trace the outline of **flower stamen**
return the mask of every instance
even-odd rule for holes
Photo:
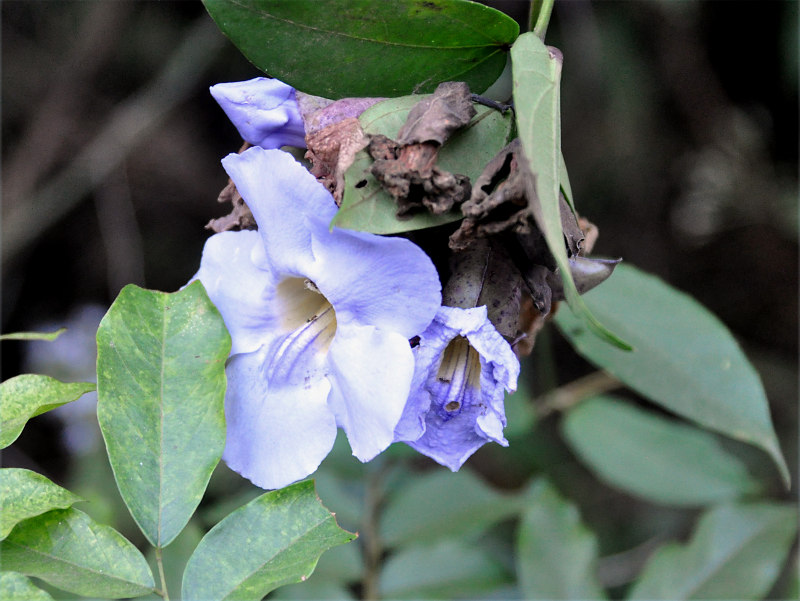
[[[458,336],[452,339],[442,354],[442,360],[438,369],[437,378],[442,383],[449,384],[442,405],[447,412],[451,413],[461,410],[462,402],[467,396],[467,387],[480,390],[480,376],[481,370],[479,354],[469,343],[465,337]]]

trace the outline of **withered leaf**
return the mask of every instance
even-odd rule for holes
[[[313,133],[305,135],[308,149],[306,156],[312,163],[311,173],[331,192],[337,204],[340,205],[344,190],[344,174],[354,161],[356,153],[366,147],[369,142],[369,138],[363,131],[357,117],[348,117]]]
[[[438,86],[432,95],[416,104],[409,113],[405,123],[398,133],[397,142],[402,145],[429,143],[434,143],[439,146],[443,145],[446,141],[455,131],[468,124],[475,115],[476,111],[471,100],[470,90],[467,84],[463,82],[444,82]]]
[[[231,202],[232,208],[230,213],[222,217],[210,220],[205,227],[217,233],[230,230],[257,229],[256,221],[241,195],[239,194],[233,181],[229,178],[227,184],[219,194],[217,201],[221,203]],[[239,155],[252,145],[245,142],[238,151]]]
[[[319,97],[297,92],[297,100],[307,137],[345,119],[356,118],[370,107],[386,99],[380,97],[348,98],[333,101]]]

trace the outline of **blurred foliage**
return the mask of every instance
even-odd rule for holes
[[[797,273],[797,82],[798,6],[797,2],[664,2],[557,2],[546,41],[562,49],[562,136],[576,207],[601,229],[596,254],[622,257],[693,295],[731,328],[760,373],[790,473],[797,474]],[[215,199],[227,180],[218,159],[241,145],[236,132],[207,93],[208,84],[250,78],[258,73],[216,29],[199,2],[31,2],[8,0],[2,3],[2,142],[3,332],[56,329],[91,303],[107,307],[125,283],[175,291],[194,274],[207,233],[202,225],[224,212]],[[520,391],[508,401],[510,447],[485,446],[455,475],[400,446],[367,466],[354,461],[342,439],[316,476],[318,494],[343,527],[360,533],[359,541],[327,552],[309,582],[280,589],[275,598],[479,596],[502,598],[536,597],[529,576],[518,578],[519,560],[537,552],[529,527],[542,519],[563,531],[550,534],[568,553],[583,553],[589,568],[569,575],[575,591],[605,589],[611,598],[624,598],[644,565],[652,574],[692,557],[730,515],[753,515],[754,540],[780,540],[789,518],[766,503],[722,509],[659,503],[596,477],[563,437],[559,410],[543,410],[549,392],[592,371],[554,328],[540,334],[533,356],[523,365]],[[4,465],[35,469],[90,501],[80,508],[97,520],[113,525],[141,549],[146,547],[115,489],[92,412],[64,411],[35,418],[3,456]],[[220,464],[190,527],[164,552],[168,581],[177,583],[190,551],[205,531],[260,492]],[[765,455],[737,442],[719,442],[749,472],[749,479],[774,501],[796,501],[797,481],[787,493]],[[3,380],[44,363],[41,344],[2,342]],[[752,593],[778,599],[797,596],[796,551],[771,590]],[[70,357],[94,352],[74,339],[64,358],[52,357],[45,373],[66,380]],[[61,435],[78,421],[90,446],[83,448]],[[524,3],[491,3],[524,23]],[[750,560],[742,547],[725,569],[735,573]],[[403,539],[408,527],[428,523],[432,531]],[[762,557],[765,572],[778,573],[781,558]],[[94,156],[102,170],[86,171]]]

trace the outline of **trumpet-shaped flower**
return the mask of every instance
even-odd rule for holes
[[[502,433],[506,423],[504,408],[504,392],[514,391],[519,373],[519,363],[510,346],[489,321],[485,306],[466,309],[442,306],[433,321],[420,336],[419,344],[415,349],[415,372],[408,404],[395,433],[395,440],[405,442],[421,453],[455,471],[479,448],[489,440],[505,446],[509,445]]]
[[[239,132],[243,139],[253,145],[269,149],[279,148],[286,145],[291,146],[305,147],[305,136],[304,125],[299,109],[294,88],[274,79],[260,77],[251,80],[217,84],[209,88],[210,92]]]
[[[338,426],[344,429],[355,456],[366,462],[393,442],[393,433],[403,411],[415,369],[409,339],[428,326],[441,302],[440,284],[435,268],[425,253],[410,241],[328,227],[337,209],[332,196],[310,173],[285,152],[254,147],[223,159],[224,167],[252,211],[260,230],[218,233],[207,240],[197,278],[202,281],[210,297],[220,311],[232,337],[232,353],[227,367],[228,387],[226,394],[227,441],[223,457],[230,467],[263,488],[279,488],[313,473],[332,447]]]

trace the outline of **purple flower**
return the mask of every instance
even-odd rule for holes
[[[436,269],[425,253],[410,241],[328,227],[337,208],[329,192],[286,152],[253,147],[238,155],[228,155],[222,163],[259,223],[259,231],[222,232],[208,239],[196,278],[202,281],[210,297],[220,311],[232,336],[232,353],[227,367],[228,387],[226,395],[227,441],[223,457],[230,467],[263,488],[280,488],[313,473],[332,447],[338,426],[345,430],[355,457],[367,462],[392,442],[409,393],[415,365],[408,339],[427,328],[442,300]]]
[[[295,96],[295,89],[277,80],[260,77],[246,81],[216,84],[209,89],[212,95],[237,129],[244,140],[253,145],[268,149],[274,149],[283,146],[305,147],[305,134],[304,125]]]
[[[519,362],[509,345],[488,320],[486,306],[466,309],[442,306],[427,329],[421,334],[419,344],[415,351],[415,372],[408,404],[395,433],[395,440],[405,442],[418,451],[455,471],[479,448],[489,440],[505,446],[509,445],[502,433],[506,423],[504,408],[504,393],[514,391],[519,373]]]

